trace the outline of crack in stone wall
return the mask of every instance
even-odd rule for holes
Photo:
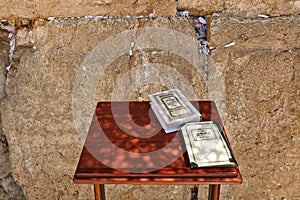
[[[2,20],[0,23],[1,26],[0,31],[0,42],[1,46],[0,59],[1,74],[0,72],[0,102],[1,106],[0,111],[1,109],[0,118],[0,199],[5,200],[21,200],[25,199],[22,190],[19,186],[14,180],[11,173],[11,169],[9,157],[9,149],[8,151],[9,146],[2,128],[2,115],[2,111],[3,101],[5,101],[6,95],[6,89],[5,91],[7,71],[10,67],[14,50],[14,43],[15,45],[14,36],[14,25],[6,21]]]

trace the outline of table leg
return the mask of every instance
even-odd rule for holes
[[[209,193],[208,200],[219,200],[220,193],[220,189],[221,185],[219,184],[211,184],[213,185],[209,185]]]
[[[191,200],[198,200],[198,187],[196,185],[192,188],[191,189]]]
[[[94,184],[94,192],[95,200],[105,200],[105,191],[104,184]]]

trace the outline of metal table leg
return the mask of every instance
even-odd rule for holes
[[[95,200],[105,200],[105,191],[104,184],[94,184],[94,192]]]
[[[196,185],[192,188],[191,189],[191,200],[198,200],[198,187]]]
[[[213,185],[209,185],[209,191],[208,200],[219,200],[220,193],[220,189],[221,185],[219,184],[211,184]]]

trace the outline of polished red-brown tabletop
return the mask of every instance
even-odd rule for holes
[[[190,168],[183,141],[181,135],[177,132],[166,134],[163,130],[150,107],[149,102],[99,102],[96,109],[78,164],[74,177],[74,183],[91,184],[217,184],[242,183],[241,175],[238,169],[233,167],[214,167],[195,169]],[[216,121],[223,125],[214,102],[208,101],[201,101],[199,102],[192,102],[195,107],[199,109],[202,116],[202,121]]]

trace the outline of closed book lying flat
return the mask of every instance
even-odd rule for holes
[[[179,130],[182,125],[189,122],[197,122],[201,121],[201,115],[199,112],[189,101],[182,93],[179,89],[173,89],[171,90],[165,91],[157,93],[151,94],[149,95],[151,102],[150,102],[152,110],[153,110],[165,132],[168,133]]]
[[[181,127],[180,131],[184,139],[185,144],[188,155],[190,166],[191,168],[210,167],[218,166],[229,167],[238,167],[237,163],[233,155],[233,153],[227,140],[222,129],[217,122],[209,121],[202,121],[204,122],[188,123]]]

